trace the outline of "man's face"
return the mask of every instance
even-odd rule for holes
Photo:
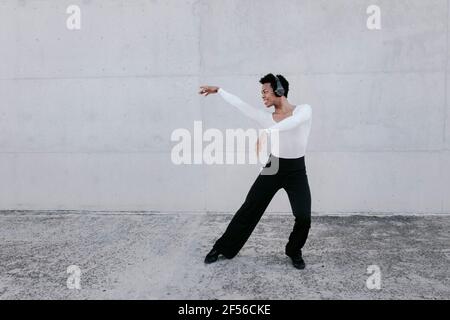
[[[265,83],[263,84],[262,85],[262,90],[261,88],[262,97],[264,104],[266,107],[270,107],[273,106],[277,98],[278,99],[279,99],[275,94],[270,84],[271,83]]]

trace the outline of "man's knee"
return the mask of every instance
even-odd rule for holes
[[[304,228],[310,228],[311,226],[311,217],[310,215],[300,214],[294,214],[295,216],[295,224],[300,226]]]

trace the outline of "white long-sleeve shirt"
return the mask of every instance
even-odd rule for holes
[[[278,122],[273,119],[272,114],[254,107],[243,101],[238,97],[220,88],[218,92],[224,100],[234,106],[244,114],[254,120],[270,135],[274,130],[278,130],[279,136],[279,142],[278,153],[275,149],[271,153],[275,156],[281,158],[286,158],[291,159],[305,156],[309,136],[311,128],[312,118],[312,110],[311,106],[307,104],[297,105],[294,109],[292,115]]]

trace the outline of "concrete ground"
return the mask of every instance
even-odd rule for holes
[[[2,212],[0,216],[0,299],[450,299],[449,267],[450,251],[450,217],[438,216],[419,217],[409,216],[382,217],[364,216],[314,216],[309,239],[304,249],[304,256],[307,266],[305,270],[294,269],[283,251],[293,222],[293,215],[265,214],[241,252],[232,261],[224,258],[213,264],[205,265],[203,259],[215,240],[225,229],[231,218],[230,214],[115,214],[36,212]],[[81,269],[80,290],[67,288],[67,267],[71,265],[76,265]],[[366,282],[370,275],[366,269],[371,265],[378,265],[381,271],[381,290],[367,288]]]

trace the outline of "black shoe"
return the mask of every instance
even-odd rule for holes
[[[291,259],[294,267],[298,269],[305,269],[305,265],[306,267],[304,260],[303,261],[301,250],[300,252],[292,254],[290,254],[286,252],[286,256],[287,254]]]
[[[217,261],[219,256],[220,252],[213,248],[206,256],[204,262],[207,264],[209,264]]]

